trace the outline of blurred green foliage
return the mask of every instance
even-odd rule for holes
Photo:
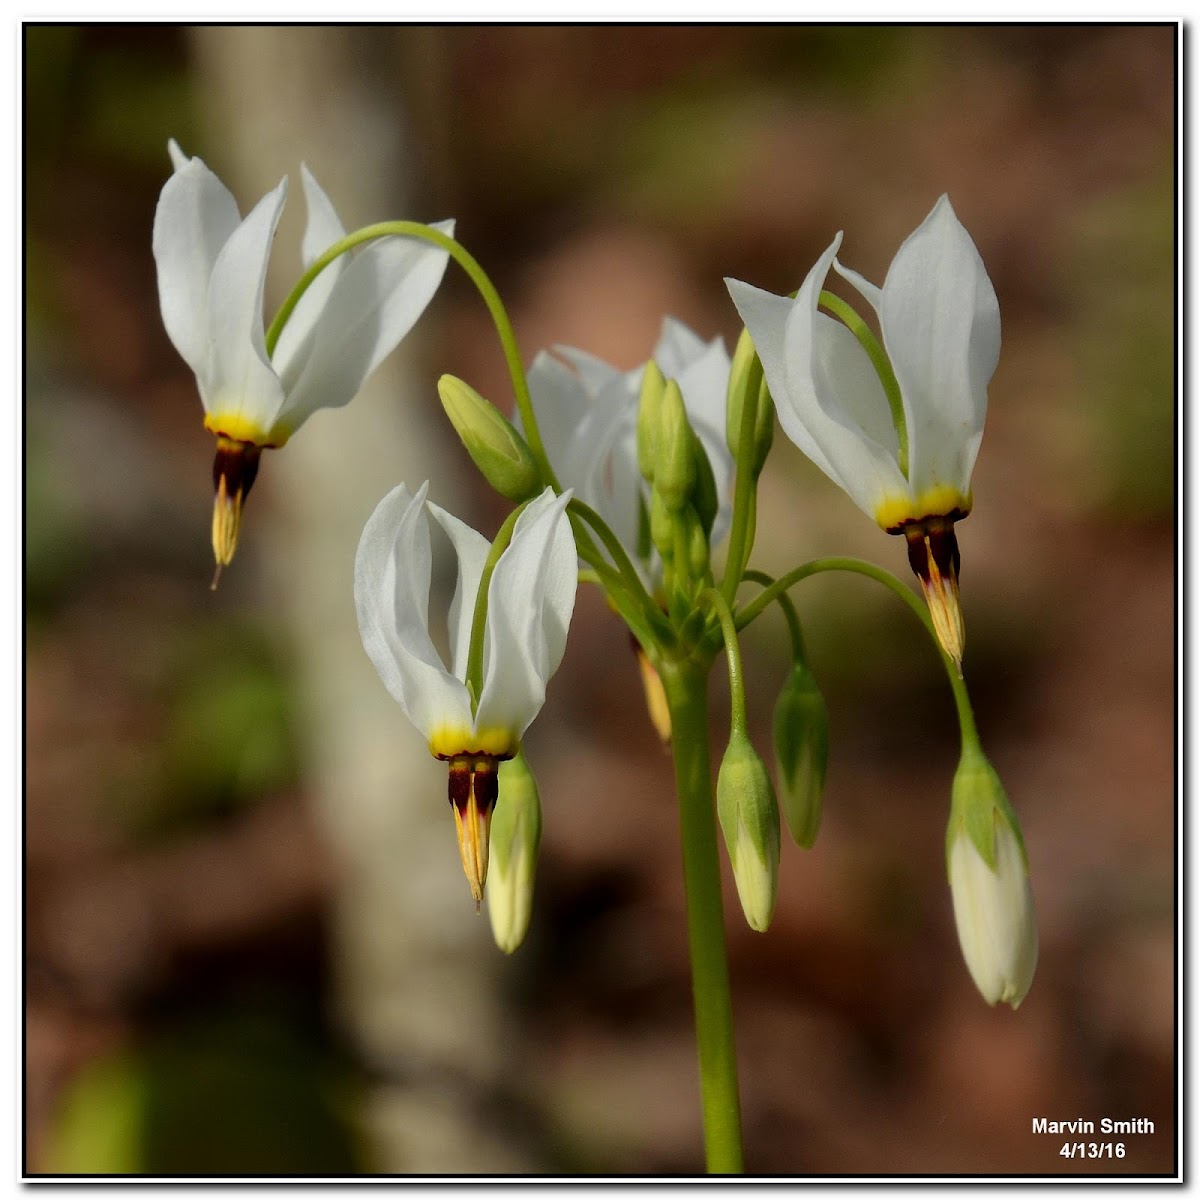
[[[298,785],[302,767],[295,735],[294,691],[268,637],[254,625],[224,620],[202,623],[181,633],[162,668],[157,687],[167,719],[161,736],[113,788],[113,804],[121,822],[136,835],[153,839],[241,809],[267,795]]]
[[[1175,254],[1174,177],[1164,170],[1151,183],[1108,195],[1081,216],[1074,266],[1072,299],[1078,307],[1076,346],[1084,388],[1085,430],[1095,446],[1099,503],[1116,517],[1131,520],[1171,517],[1175,506],[1175,425],[1176,381],[1174,288]]]
[[[353,1130],[354,1093],[336,1063],[285,1005],[257,1001],[245,1006],[217,1008],[164,1027],[139,1044],[94,1060],[66,1087],[39,1170],[53,1174],[240,1175],[350,1175],[363,1169]]]

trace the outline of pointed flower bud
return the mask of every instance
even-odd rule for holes
[[[1017,1009],[1030,988],[1037,962],[1038,940],[1026,853],[1016,819],[997,774],[977,748],[965,750],[954,780],[946,852],[958,938],[969,971],[982,996],[992,1005],[1002,1000]]]
[[[824,698],[807,664],[796,660],[781,691],[775,707],[773,726],[775,756],[781,807],[792,838],[801,847],[812,848],[818,831],[822,810],[822,798],[828,754],[828,716]]]
[[[705,538],[709,539],[720,507],[720,503],[716,488],[715,475],[703,443],[693,431],[691,435],[692,453],[695,466],[695,483],[692,496],[692,502],[703,528]]]
[[[542,817],[537,783],[522,753],[499,766],[499,794],[491,827],[490,875],[487,896],[488,913],[496,945],[506,954],[511,954],[522,944],[530,923],[536,864],[541,835]]]
[[[496,408],[465,382],[448,373],[439,379],[438,390],[445,411],[476,466],[496,491],[513,502],[519,503],[537,494],[541,488],[540,472],[524,438]]]
[[[748,330],[744,329],[739,338],[732,364],[726,406],[726,440],[730,451],[736,462],[738,456],[744,407],[749,399],[755,398],[754,451],[750,461],[751,471],[756,479],[761,471],[774,439],[774,405],[761,370],[753,370],[757,352]]]
[[[670,710],[661,676],[650,661],[640,643],[630,634],[636,656],[643,685],[645,700],[649,717],[654,728],[662,742],[666,744],[670,742],[672,726]]]
[[[679,512],[690,499],[696,480],[696,465],[692,451],[693,432],[690,427],[681,391],[676,381],[668,380],[662,394],[654,484],[668,510],[673,513]]]
[[[780,849],[779,814],[775,796],[766,767],[743,731],[734,730],[720,767],[717,785],[717,809],[745,918],[752,929],[761,932],[766,930],[772,917],[777,891]]]
[[[636,454],[639,471],[647,482],[653,483],[657,464],[662,402],[666,381],[659,366],[652,359],[646,365],[643,374],[637,412],[636,429]]]

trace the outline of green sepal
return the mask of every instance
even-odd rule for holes
[[[960,828],[965,831],[990,869],[996,870],[995,843],[996,821],[1004,821],[1013,833],[1028,871],[1028,857],[1019,822],[998,775],[977,744],[964,748],[953,782],[950,822],[948,826],[946,849],[948,863],[951,848]]]

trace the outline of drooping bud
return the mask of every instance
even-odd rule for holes
[[[512,424],[489,402],[462,380],[447,374],[438,379],[438,391],[445,411],[473,461],[488,482],[499,494],[516,503],[529,499],[542,490],[540,472],[525,440]]]
[[[634,648],[643,685],[646,706],[651,722],[663,744],[670,742],[672,726],[670,711],[662,679],[655,668],[650,662],[644,650],[635,637],[631,634],[631,640]]]
[[[535,873],[542,826],[542,816],[537,784],[523,754],[499,764],[498,795],[490,832],[490,885],[487,892],[487,907],[494,939],[504,953],[511,954],[522,944],[530,923]]]
[[[678,513],[691,497],[696,478],[696,464],[692,450],[693,433],[689,424],[681,391],[676,381],[668,380],[662,393],[657,452],[654,477],[654,489],[660,494],[668,511]]]
[[[754,427],[754,451],[750,461],[751,473],[756,479],[761,471],[774,439],[774,406],[760,366],[756,361],[757,353],[747,330],[742,329],[732,362],[727,394],[726,421],[726,440],[732,456],[738,462],[744,407],[749,400],[754,400],[756,407]]]
[[[717,784],[717,812],[732,866],[740,902],[747,922],[753,930],[766,931],[772,917],[777,891],[780,849],[779,812],[767,769],[744,732],[734,730],[720,767]]]
[[[666,381],[658,365],[652,359],[644,369],[638,407],[636,430],[636,446],[639,471],[647,482],[653,483],[657,464],[662,400]]]
[[[811,671],[803,661],[795,661],[776,702],[773,724],[773,735],[780,803],[791,836],[800,847],[812,848],[818,831],[822,810],[822,798],[828,755],[828,717],[826,703]]]
[[[213,480],[215,492],[212,525],[212,542],[216,566],[211,588],[216,589],[222,568],[230,563],[236,551],[244,502],[256,478],[262,448],[254,443],[237,441],[218,434],[216,454],[213,465]]]
[[[480,755],[452,757],[449,761],[449,798],[453,810],[461,860],[477,910],[482,902],[489,864],[489,830],[498,791],[498,758]]]
[[[965,749],[955,776],[946,844],[947,866],[960,946],[971,977],[988,1004],[1004,1001],[1016,1009],[1028,992],[1037,965],[1038,939],[1026,854],[1018,823],[996,773],[978,747]]]
[[[959,597],[959,575],[960,559],[953,517],[931,517],[920,521],[909,522],[902,527],[907,541],[909,562],[921,585],[939,642],[961,672],[965,635]]]

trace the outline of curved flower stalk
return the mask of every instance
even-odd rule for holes
[[[557,358],[546,352],[538,353],[528,373],[530,392],[546,452],[560,480],[601,515],[627,551],[653,592],[661,582],[663,564],[649,542],[646,522],[649,489],[639,469],[637,453],[637,421],[640,391],[647,364],[625,372],[583,351],[562,345],[553,348]],[[666,317],[652,357],[665,378],[678,382],[690,426],[698,437],[712,468],[719,505],[709,542],[716,547],[728,533],[731,511],[728,496],[734,465],[724,440],[726,394],[731,362],[721,337],[706,342],[680,321]]]
[[[273,347],[267,345],[261,310],[269,253],[288,190],[286,177],[242,219],[233,196],[201,159],[184,155],[173,140],[168,144],[175,171],[162,189],[155,215],[153,238],[161,310],[167,334],[196,377],[207,428],[215,434],[213,547],[219,573],[235,553],[244,501],[256,477],[262,449],[282,446],[317,408],[342,406],[350,401],[383,358],[392,351],[421,315],[442,279],[448,259],[445,251],[410,239],[384,238],[332,262],[303,294]],[[332,204],[304,165],[300,170],[309,215],[301,252],[305,269],[346,233]],[[454,222],[433,226],[449,234]]]
[[[971,511],[970,479],[982,435],[989,382],[998,362],[1001,320],[994,290],[974,243],[943,194],[923,223],[899,248],[881,289],[836,261],[843,234],[839,232],[808,275],[794,299],[777,296],[730,278],[725,282],[756,347],[785,433],[886,532],[906,535],[910,563],[921,582],[942,646],[960,664],[964,636],[958,600],[959,553],[953,524]],[[874,340],[848,308],[855,330],[817,310],[820,302],[845,307],[822,291],[831,266],[855,287],[877,313],[886,353],[871,354]]]
[[[449,763],[449,791],[464,869],[477,905],[482,899],[487,872],[490,820],[497,796],[499,763],[518,754],[522,736],[544,704],[546,683],[561,662],[577,589],[575,545],[566,512],[570,491],[556,496],[549,488],[520,511],[509,545],[495,558],[487,539],[429,500],[427,482],[413,496],[402,483],[382,500],[363,529],[355,563],[355,595],[361,636],[367,653],[388,690],[427,740],[433,755]],[[448,669],[430,638],[428,605],[432,562],[428,514],[433,516],[451,541],[458,561],[458,580],[449,615],[451,662]],[[489,570],[480,672],[475,679],[470,669],[479,590]]]

